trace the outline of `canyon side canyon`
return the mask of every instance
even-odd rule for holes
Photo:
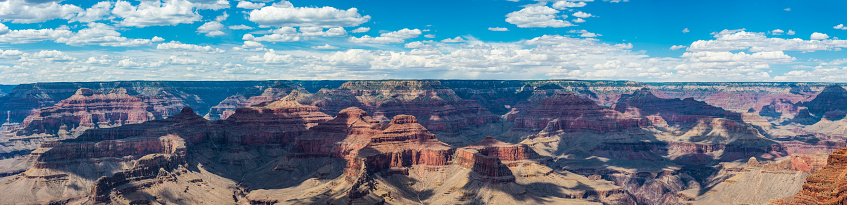
[[[628,81],[541,80],[537,81],[461,80],[289,81],[187,81],[58,82],[0,86],[0,116],[5,117],[0,136],[0,204],[635,204],[847,204],[847,92],[840,83],[648,83]]]

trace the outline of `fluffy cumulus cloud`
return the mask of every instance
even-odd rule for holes
[[[680,49],[687,48],[687,46],[681,45],[674,45],[670,47],[670,50],[676,50]]]
[[[263,3],[257,3],[246,1],[239,1],[239,2],[236,6],[237,8],[250,9],[258,9],[263,7],[266,5]]]
[[[363,16],[359,14],[357,8],[352,8],[345,10],[332,7],[295,7],[287,1],[275,3],[273,5],[250,11],[248,15],[248,20],[264,26],[291,27],[346,27],[357,26],[370,20],[370,16],[367,15]]]
[[[833,27],[835,29],[843,30],[847,30],[847,26],[846,28],[843,24],[840,24]]]
[[[575,17],[582,18],[588,18],[593,16],[592,14],[583,12],[582,11],[578,11],[578,12],[571,14]]]
[[[785,33],[783,30],[779,29],[776,29],[769,32],[770,33],[773,35],[781,35]]]
[[[573,26],[573,24],[563,19],[565,17],[558,15],[561,11],[545,6],[539,6],[530,6],[506,15],[506,22],[510,23],[522,28],[543,27],[555,27],[553,28]]]
[[[262,36],[256,36],[252,34],[245,34],[242,38],[242,40],[271,42],[289,42],[302,41],[317,37],[342,37],[347,36],[346,30],[342,27],[330,28],[326,29],[319,27],[302,27],[298,29],[293,27],[283,27],[271,30],[270,34],[266,34]]]
[[[76,17],[85,10],[77,6],[57,3],[59,1],[50,1],[42,3],[33,3],[22,0],[9,0],[0,2],[0,19],[14,23],[39,23],[54,19],[71,19]]]
[[[186,0],[166,0],[163,2],[158,0],[148,1],[142,1],[135,5],[129,2],[118,0],[115,4],[112,14],[121,19],[118,24],[122,26],[134,27],[162,26],[192,23],[201,20],[202,16],[198,14],[193,3]]]
[[[552,7],[556,9],[562,10],[573,7],[582,7],[586,6],[586,3],[584,2],[580,2],[562,1],[558,1],[554,3],[553,2]]]
[[[847,46],[847,41],[843,40],[821,40],[823,36],[817,36],[818,38],[813,34],[811,40],[805,40],[797,38],[790,39],[780,38],[769,38],[764,33],[752,32],[747,32],[743,30],[724,30],[720,32],[713,33],[715,40],[699,40],[692,43],[687,50],[696,52],[701,51],[724,51],[747,50],[751,52],[774,51],[796,51],[811,52],[821,50],[831,50],[841,48]]]
[[[812,35],[811,33],[810,39],[815,40],[821,40],[829,38],[830,37],[826,34],[815,32]]]
[[[328,50],[335,50],[340,48],[338,47],[327,44],[324,45],[318,46],[312,46],[311,48],[315,49]]]
[[[207,36],[211,37],[225,35],[224,31],[220,31],[224,28],[224,25],[217,21],[211,21],[206,23],[205,23],[199,27],[198,26],[197,32],[200,33],[204,34]]]
[[[88,23],[87,27],[75,32],[71,31],[64,27],[53,29],[36,29],[8,30],[0,36],[0,43],[9,43],[13,44],[28,43],[32,43],[46,41],[52,41],[58,43],[62,43],[75,46],[88,45],[93,45],[119,47],[127,47],[149,45],[153,42],[164,40],[159,37],[155,37],[151,39],[134,39],[123,37],[114,27],[101,23]]]
[[[203,46],[191,44],[184,44],[180,42],[174,41],[166,43],[161,43],[157,45],[157,49],[160,50],[167,50],[190,51],[194,51],[214,53],[222,53],[225,51],[223,50],[218,48],[214,48],[210,46]]]
[[[370,28],[368,27],[361,27],[357,28],[351,31],[353,33],[362,33],[370,31]]]
[[[508,28],[496,27],[489,27],[488,30],[493,31],[508,31]]]
[[[450,38],[444,39],[440,42],[445,43],[452,43],[465,42],[465,39],[461,38],[463,37],[458,36],[454,38]]]
[[[411,29],[405,28],[400,30],[391,32],[383,33],[376,37],[372,37],[367,35],[360,37],[352,37],[348,38],[349,43],[350,42],[364,44],[362,43],[375,44],[382,44],[399,43],[403,43],[407,39],[416,38],[423,33],[418,29]]]
[[[580,37],[592,38],[600,36],[602,36],[602,35],[590,32],[587,32],[589,31],[582,29],[584,30],[571,30],[567,32],[570,33],[578,33]]]

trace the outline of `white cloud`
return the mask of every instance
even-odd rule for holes
[[[330,28],[325,31],[320,27],[300,27],[299,30],[302,36],[311,36],[332,37],[342,37],[347,35],[347,34],[346,30],[342,27]]]
[[[0,34],[5,34],[9,32],[10,30],[7,26],[1,23],[0,24]]]
[[[70,45],[94,45],[118,47],[130,47],[135,46],[150,45],[153,39],[130,39],[122,36],[114,27],[100,23],[89,23],[85,29],[81,29],[73,35],[59,37],[54,41],[58,43],[64,43]]]
[[[465,39],[461,38],[463,37],[458,36],[456,37],[451,39],[451,38],[444,39],[440,42],[445,43],[452,43],[465,42]]]
[[[76,60],[76,58],[72,57],[61,51],[55,50],[42,50],[36,53],[26,54],[23,55],[21,61],[49,61],[51,62],[56,61],[60,61],[64,62],[69,61]]]
[[[10,21],[13,23],[39,23],[54,19],[72,19],[85,10],[77,6],[65,4],[60,4],[56,2],[34,3],[30,3],[23,0],[8,0],[0,3],[0,18],[4,21]]]
[[[196,51],[214,53],[222,53],[225,51],[223,50],[218,48],[214,48],[210,46],[202,46],[191,44],[184,44],[180,42],[174,41],[170,41],[172,42],[165,43],[161,43],[157,45],[157,49],[160,50],[179,50]]]
[[[847,26],[846,28],[843,24],[838,24],[840,25],[837,25],[833,27],[834,29],[847,30]]]
[[[367,32],[371,29],[368,27],[361,27],[357,28],[351,31],[353,33],[362,33]]]
[[[152,39],[152,42],[161,42],[165,40],[166,39],[156,36],[155,35]]]
[[[197,13],[194,6],[191,2],[184,0],[166,0],[162,2],[158,0],[148,1],[142,1],[137,6],[125,1],[119,0],[112,11],[112,14],[122,19],[118,24],[122,26],[133,27],[163,26],[168,25],[174,25],[186,23],[192,23],[200,20],[203,17]]]
[[[791,8],[785,8],[784,11],[791,11]]]
[[[830,37],[826,34],[815,32],[812,35],[811,33],[810,39],[815,40],[821,40],[829,38]]]
[[[266,35],[257,37],[251,34],[245,34],[242,38],[242,40],[260,41],[269,42],[291,42],[308,40],[313,37],[340,37],[347,36],[346,30],[342,27],[330,28],[325,30],[320,27],[302,27],[298,30],[292,27],[281,27],[281,28],[269,31],[272,33]]]
[[[252,27],[248,26],[241,24],[243,25],[239,25],[229,26],[229,29],[236,30],[250,30],[254,28]]]
[[[423,36],[426,38],[434,38],[437,36],[433,34],[427,34]]]
[[[224,25],[217,21],[211,21],[204,24],[197,28],[197,32],[200,33],[204,34],[207,36],[211,37],[225,35],[225,33],[220,30],[224,29]]]
[[[263,3],[255,3],[247,1],[239,1],[239,2],[236,7],[238,8],[249,9],[258,9],[263,7],[266,5]]]
[[[688,33],[691,31],[687,28],[686,28],[682,30],[682,33]]]
[[[575,23],[583,23],[587,21],[581,18],[577,18],[572,21]]]
[[[559,11],[555,9],[545,6],[530,6],[506,15],[506,22],[516,25],[521,28],[542,27],[563,27],[574,26],[570,22],[560,19],[558,15]]]
[[[563,10],[572,7],[582,7],[586,6],[586,3],[584,2],[580,2],[562,1],[558,1],[554,3],[553,2],[552,8]]]
[[[791,30],[790,30],[785,34],[790,35],[795,35],[795,31]]]
[[[582,29],[584,30],[571,30],[567,32],[570,33],[579,33],[580,35],[580,37],[593,38],[598,36],[602,36],[602,35],[594,33],[588,32],[589,31]]]
[[[222,15],[217,16],[214,21],[221,22],[227,19],[230,16],[225,12],[223,12]]]
[[[591,14],[580,11],[579,11],[571,15],[575,16],[573,17],[584,18],[588,18],[594,16]]]
[[[783,30],[779,29],[776,29],[769,32],[773,35],[781,35],[785,33]]]
[[[50,41],[58,39],[61,37],[71,37],[74,33],[66,29],[24,29],[22,30],[11,30],[4,34],[0,36],[0,42],[15,44],[27,43],[31,43],[43,41]]]
[[[283,2],[268,6],[255,10],[249,12],[248,20],[264,26],[274,26],[281,27],[285,26],[322,27],[344,27],[357,26],[370,20],[370,16],[366,15],[362,16],[355,7],[345,10],[341,10],[331,7],[294,7],[289,3],[283,0]]]
[[[496,27],[489,27],[488,30],[493,31],[508,31],[508,28]]]
[[[330,44],[324,44],[326,45],[318,46],[313,46],[310,48],[317,49],[328,50],[332,50],[339,49],[339,47],[328,45]]]
[[[763,33],[751,32],[747,32],[743,30],[724,30],[713,34],[715,40],[699,40],[692,43],[687,50],[690,51],[723,51],[748,50],[751,52],[774,51],[796,51],[811,52],[821,50],[830,50],[847,46],[847,41],[843,40],[804,40],[797,38],[792,39],[774,38],[769,38]]]
[[[676,50],[680,49],[687,48],[687,46],[681,45],[672,45],[674,46],[670,47],[670,50]]]
[[[348,38],[348,41],[361,44],[365,43],[378,44],[403,43],[407,39],[416,38],[423,33],[418,29],[411,29],[405,28],[400,30],[391,32],[383,33],[379,35],[381,36],[376,37],[372,37],[367,35],[360,37],[352,37]]]
[[[107,19],[112,19],[111,13],[111,9],[113,5],[112,2],[105,1],[103,2],[99,2],[91,7],[82,12],[79,13],[68,21],[72,22],[92,22]]]

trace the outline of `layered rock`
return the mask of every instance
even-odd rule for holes
[[[386,123],[395,116],[405,114],[415,116],[423,126],[453,144],[467,144],[461,138],[454,137],[461,134],[466,129],[499,121],[498,117],[482,107],[475,101],[463,99],[456,95],[454,91],[441,85],[440,81],[350,81],[335,89],[324,89],[314,94],[308,95],[301,95],[297,97],[299,102],[317,106],[327,113],[334,113],[349,107],[359,107],[372,114],[373,118]]]
[[[529,101],[520,103],[508,113],[505,116],[506,120],[513,122],[515,129],[539,130],[544,129],[545,132],[587,130],[597,132],[613,132],[638,127],[649,126],[650,122],[644,118],[635,118],[627,117],[620,113],[609,109],[598,106],[594,101],[588,100],[569,93],[555,93],[550,96],[546,96],[547,91],[537,92]]]
[[[236,109],[239,108],[254,106],[263,103],[270,102],[281,99],[294,90],[294,88],[286,86],[279,86],[267,88],[259,95],[255,96],[236,95],[228,97],[222,101],[217,105],[212,107],[209,112],[205,117],[210,120],[217,120],[226,119],[230,116],[235,113]]]
[[[319,110],[320,108],[309,105],[303,105],[290,99],[283,99],[257,107],[240,108],[223,123],[227,126],[226,136],[228,143],[256,145],[269,143],[274,144],[287,144],[293,141],[298,136],[302,135],[307,130],[321,122],[327,121],[332,118]]]
[[[60,126],[66,128],[70,132],[77,132],[93,128],[106,128],[120,126],[126,124],[135,124],[155,119],[153,113],[152,107],[143,102],[142,99],[128,95],[125,89],[120,88],[112,90],[110,93],[106,94],[91,89],[81,88],[74,95],[67,99],[60,101],[51,107],[42,109],[25,119],[22,125],[23,129],[17,135],[30,135],[39,133],[43,133],[55,135],[58,134]]]
[[[841,85],[830,85],[825,88],[811,101],[803,103],[804,106],[808,108],[810,113],[818,118],[822,118],[833,121],[843,119],[847,113],[847,91]]]
[[[477,173],[486,177],[485,180],[492,182],[514,182],[515,177],[509,167],[516,167],[522,164],[540,163],[543,164],[542,158],[528,146],[524,144],[513,144],[502,142],[491,137],[487,137],[481,141],[459,149],[456,152],[456,163],[460,166],[470,169]]]
[[[679,99],[665,99],[656,97],[649,89],[645,88],[635,92],[630,95],[623,95],[614,108],[615,110],[629,115],[641,117],[644,116],[659,116],[667,123],[672,126],[688,126],[695,123],[699,120],[705,118],[725,118],[737,121],[742,121],[741,114],[725,110],[691,98]]]
[[[827,165],[813,174],[806,178],[806,183],[804,183],[801,190],[794,195],[788,198],[772,201],[775,204],[843,204],[847,203],[847,178],[844,177],[847,176],[847,148],[841,148],[830,154],[827,160]]]

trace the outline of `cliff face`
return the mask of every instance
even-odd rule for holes
[[[829,85],[822,91],[811,101],[803,103],[804,106],[808,107],[810,113],[818,118],[822,118],[833,121],[843,119],[847,113],[847,91],[839,85]]]
[[[145,103],[139,98],[128,95],[125,89],[120,88],[112,90],[110,93],[106,94],[91,89],[81,88],[72,96],[67,99],[60,101],[51,107],[42,109],[38,111],[34,114],[26,118],[22,124],[23,128],[17,135],[30,135],[38,133],[44,133],[56,135],[61,127],[70,132],[81,131],[93,128],[105,128],[119,126],[126,124],[135,124],[155,119],[153,113],[153,109]]]
[[[341,110],[350,107],[358,107],[370,113],[374,119],[387,123],[395,116],[403,114],[415,116],[423,126],[451,144],[460,145],[467,144],[466,140],[457,137],[467,129],[499,121],[498,117],[490,112],[475,101],[463,99],[456,95],[454,91],[444,86],[438,81],[398,81],[350,81],[335,89],[323,89],[313,94],[304,94],[297,96],[297,101],[319,107],[326,113],[336,113]]]
[[[547,91],[537,91],[528,101],[519,103],[510,112],[505,115],[506,120],[514,122],[514,128],[521,129],[537,130],[544,129],[549,131],[560,130],[566,131],[583,130],[588,130],[600,132],[610,132],[619,131],[630,128],[635,128],[645,126],[649,126],[650,122],[644,118],[635,118],[627,117],[620,113],[609,109],[598,106],[595,102],[587,99],[581,98],[573,94],[556,92],[551,94]]]
[[[228,128],[226,134],[228,143],[257,145],[269,143],[274,144],[286,144],[292,142],[295,138],[317,124],[331,119],[331,117],[320,111],[318,107],[307,105],[303,105],[291,100],[278,100],[260,107],[250,107],[237,109],[235,113],[223,122]]]
[[[724,110],[724,109],[710,105],[704,102],[698,101],[692,98],[680,99],[667,99],[656,97],[649,89],[645,88],[628,95],[623,95],[614,108],[617,111],[625,113],[629,115],[641,117],[659,115],[664,122],[672,126],[687,126],[695,123],[699,120],[705,118],[724,118],[737,121],[741,121],[741,114]]]
[[[843,204],[847,203],[847,178],[844,177],[847,176],[847,148],[840,148],[829,155],[826,166],[806,178],[806,183],[802,184],[802,189],[796,194],[788,198],[772,201],[772,203],[779,204]]]

